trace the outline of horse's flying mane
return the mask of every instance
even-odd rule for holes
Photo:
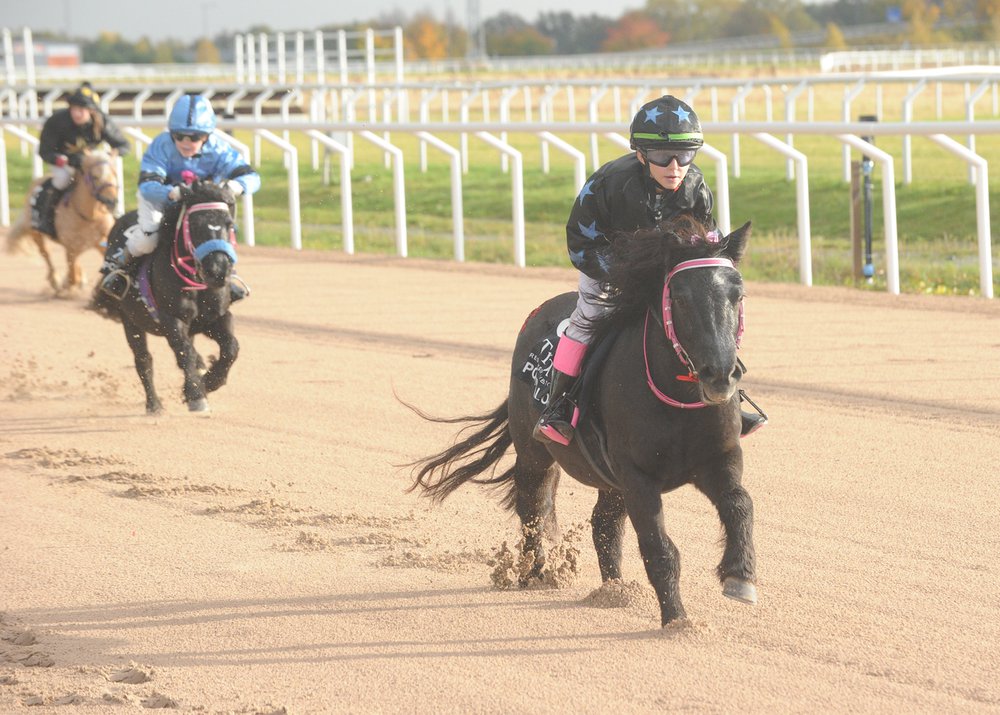
[[[602,301],[612,309],[592,325],[594,334],[600,335],[616,326],[642,315],[650,305],[657,305],[661,299],[664,278],[668,270],[682,261],[720,255],[727,246],[725,239],[690,215],[682,214],[655,228],[641,229],[634,232],[618,234],[605,250],[608,264],[607,279],[601,284],[607,295]]]
[[[232,195],[227,189],[210,181],[195,181],[190,187],[191,195],[167,206],[164,212],[163,225],[172,229],[176,224],[183,206],[210,202],[224,202],[232,209],[233,204]]]

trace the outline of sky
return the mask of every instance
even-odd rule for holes
[[[314,30],[321,26],[368,20],[403,9],[408,17],[425,10],[441,21],[450,12],[457,22],[464,25],[468,0],[365,0],[361,3],[344,0],[0,0],[0,26],[19,34],[25,26],[36,32],[48,30],[86,39],[95,38],[103,30],[118,32],[131,42],[145,36],[155,41],[173,39],[190,42],[206,35],[213,36],[221,32],[242,32],[255,25],[266,25],[275,31]],[[536,19],[540,8],[549,11],[568,11],[577,16],[595,14],[616,18],[628,11],[645,6],[643,0],[479,0],[480,19],[484,20],[505,11],[520,15],[530,23]]]

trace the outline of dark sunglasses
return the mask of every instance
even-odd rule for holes
[[[171,136],[173,140],[179,142],[186,139],[192,142],[200,142],[207,139],[208,135],[204,133],[171,132]]]
[[[664,148],[665,149],[647,149],[643,151],[643,155],[649,163],[662,167],[667,167],[675,158],[679,166],[683,167],[692,163],[698,150],[694,149],[677,150]]]

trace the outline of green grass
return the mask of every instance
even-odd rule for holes
[[[924,138],[913,137],[913,183],[902,184],[900,138],[880,138],[878,144],[896,157],[896,189],[901,289],[905,292],[979,294],[974,191],[964,164]],[[753,138],[741,137],[741,178],[729,178],[732,225],[752,219],[755,231],[743,271],[750,280],[798,282],[798,261],[795,182],[785,179],[785,159]],[[808,158],[814,284],[854,285],[849,216],[850,187],[842,179],[841,144],[830,138],[801,136],[794,143]],[[509,140],[523,152],[527,263],[532,266],[567,266],[564,225],[576,193],[570,159],[550,148],[550,173],[542,173],[538,138],[511,134]],[[462,177],[467,261],[513,263],[511,176],[501,170],[500,153],[474,136],[469,136],[470,170]],[[448,259],[453,255],[449,167],[443,155],[429,147],[427,172],[420,171],[416,138],[394,133],[391,139],[404,149],[408,247],[409,256]],[[355,250],[360,253],[395,254],[392,169],[385,166],[381,150],[356,137],[356,161],[352,177]],[[308,137],[292,134],[292,140],[300,149],[300,196],[304,248],[342,251],[341,212],[338,159],[331,156],[330,185],[323,185],[323,170],[313,171]],[[280,152],[265,144],[260,169],[264,185],[255,197],[255,232],[258,245],[290,246],[287,175]],[[7,139],[8,163],[12,206],[17,209],[29,182],[30,164],[16,140]],[[870,289],[885,290],[881,174],[876,167],[874,179],[874,261],[878,272]],[[977,152],[986,157],[1000,157],[1000,136],[978,136]],[[599,156],[604,162],[623,153],[618,147],[602,139]],[[589,137],[584,135],[562,137],[589,155]],[[729,136],[709,137],[714,145],[728,153],[732,142]],[[715,187],[714,164],[702,161],[709,186]],[[126,176],[135,177],[139,171],[134,157],[126,158]],[[1000,214],[992,213],[992,236],[1000,238]],[[990,203],[1000,206],[1000,193],[993,181]],[[458,147],[458,135],[443,135],[442,139]],[[128,206],[134,205],[134,184],[129,184]],[[994,248],[993,261],[996,275],[999,251]]]

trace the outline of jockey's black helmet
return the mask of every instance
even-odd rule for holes
[[[100,101],[100,96],[93,89],[89,82],[83,82],[69,97],[67,101],[70,106],[78,106],[96,110]]]
[[[698,149],[704,145],[702,130],[699,118],[692,108],[684,102],[670,95],[666,95],[642,105],[630,125],[630,148],[635,149],[667,148],[682,149]]]

